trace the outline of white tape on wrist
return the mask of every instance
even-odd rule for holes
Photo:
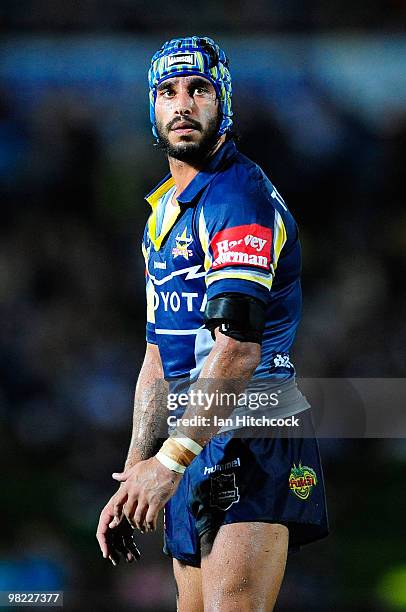
[[[203,448],[202,446],[193,440],[189,438],[185,437],[179,437],[176,435],[174,435],[170,437],[174,438],[173,439],[184,447],[192,452],[197,456],[198,455],[202,452]]]
[[[186,467],[181,465],[172,459],[168,457],[163,453],[160,450],[155,456],[158,461],[163,465],[169,469],[178,473],[182,474],[186,471]]]

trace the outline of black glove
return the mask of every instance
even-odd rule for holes
[[[120,561],[121,555],[126,562],[129,563],[140,559],[141,554],[134,540],[134,530],[131,526],[126,518],[123,518],[119,524],[115,527],[113,529],[109,528],[106,536],[109,550],[110,552],[109,557],[113,565],[118,565]],[[131,554],[129,559],[129,553]]]

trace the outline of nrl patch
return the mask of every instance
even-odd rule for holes
[[[235,473],[229,474],[221,474],[210,479],[211,484],[210,499],[210,507],[217,507],[224,511],[229,509],[232,504],[239,502],[240,497],[238,492],[239,490],[235,482]]]
[[[298,467],[294,464],[291,470],[289,478],[289,487],[291,492],[301,500],[307,500],[310,496],[314,488],[317,484],[317,479],[316,472],[310,467],[301,465],[300,461]]]
[[[169,68],[174,65],[184,64],[191,65],[191,66],[196,64],[196,53],[185,54],[183,53],[181,54],[166,56],[167,68]]]

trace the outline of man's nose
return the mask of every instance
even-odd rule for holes
[[[181,115],[190,114],[192,110],[194,102],[193,98],[187,90],[182,90],[178,92],[176,101],[176,105],[175,112]]]

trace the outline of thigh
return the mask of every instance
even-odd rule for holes
[[[177,596],[177,612],[203,612],[203,602],[201,578],[201,570],[200,568],[187,565],[173,558],[173,567],[176,584]]]
[[[248,522],[223,525],[213,540],[210,552],[202,557],[201,566],[204,609],[211,612],[227,612],[231,611],[248,612],[269,612],[273,610],[281,585],[286,565],[289,537],[288,529],[285,525],[257,522]]]

